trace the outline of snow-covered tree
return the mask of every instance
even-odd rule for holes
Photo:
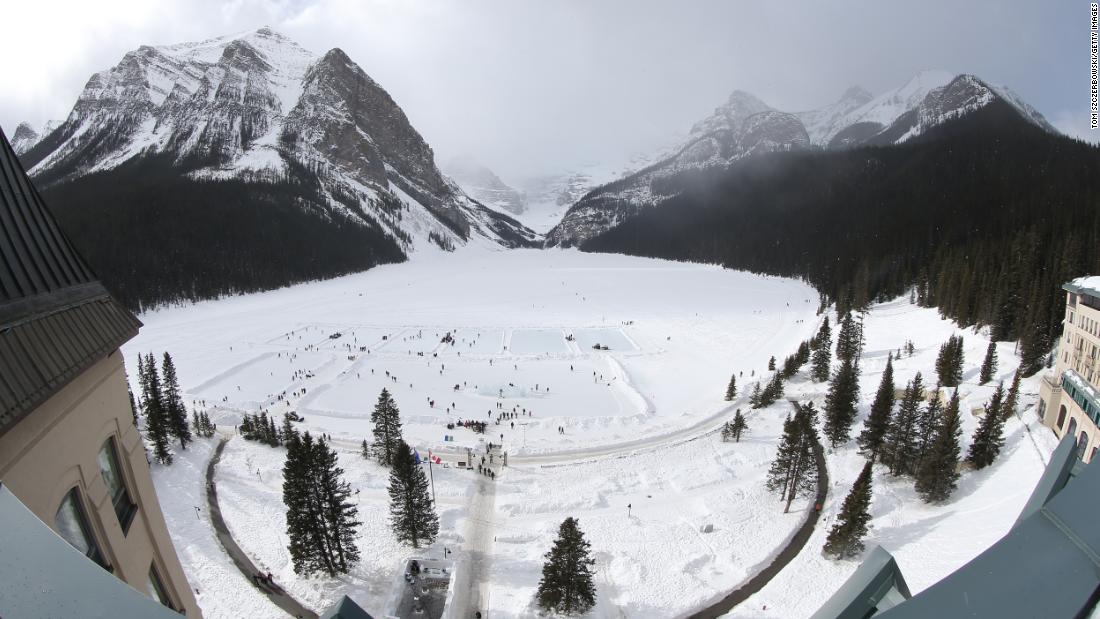
[[[728,384],[725,396],[725,401],[731,401],[735,399],[737,395],[736,375],[732,375]]]
[[[742,434],[747,427],[747,422],[740,408],[736,409],[734,419],[729,423],[730,437],[734,439],[735,442],[739,442]]]
[[[962,371],[964,359],[963,346],[964,342],[961,335],[952,335],[940,348],[936,362],[936,369],[940,384],[947,387],[956,387],[962,381]]]
[[[154,459],[159,463],[168,465],[172,463],[173,456],[169,446],[169,437],[171,425],[164,408],[162,401],[162,391],[156,363],[152,353],[149,353],[140,364],[139,372],[142,391],[142,406],[146,419],[146,433],[148,438],[153,444]]]
[[[589,556],[590,543],[586,541],[576,519],[568,516],[560,525],[558,537],[550,551],[545,555],[546,561],[536,593],[537,604],[542,610],[564,614],[583,614],[595,606],[596,594],[592,567],[596,561]]]

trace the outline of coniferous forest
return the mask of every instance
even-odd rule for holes
[[[1008,104],[998,103],[946,123],[903,145],[834,151],[787,152],[749,158],[727,168],[667,177],[683,192],[583,244],[582,249],[721,264],[753,272],[804,278],[843,310],[910,292],[923,305],[934,306],[963,325],[989,325],[996,340],[1020,340],[1026,369],[1037,370],[1057,336],[1063,308],[1062,283],[1100,268],[1100,253],[1092,250],[1100,241],[1100,148],[1046,132],[1022,120]]]
[[[47,203],[74,244],[115,297],[134,310],[182,301],[266,290],[298,282],[338,276],[406,259],[398,244],[378,227],[367,226],[333,209],[324,201],[316,174],[288,161],[289,173],[278,178],[201,180],[188,177],[169,159],[159,155],[136,158],[110,170],[90,174],[58,183],[49,178],[35,179]]]

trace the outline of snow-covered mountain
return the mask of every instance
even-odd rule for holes
[[[865,144],[900,144],[936,126],[999,101],[1011,106],[1024,120],[1050,132],[1056,132],[1043,116],[1005,87],[991,84],[973,75],[929,71],[918,74],[900,87],[874,97],[858,86],[847,89],[838,101],[818,110],[790,113],[777,110],[748,92],[736,91],[712,114],[694,125],[688,138],[675,153],[624,178],[594,189],[572,205],[560,222],[546,234],[548,245],[578,245],[636,214],[677,194],[683,184],[668,181],[685,173],[727,167],[746,157],[779,151],[848,148]]]
[[[444,166],[444,171],[469,195],[483,204],[492,208],[509,212],[515,216],[524,213],[526,203],[524,195],[501,180],[493,171],[470,156],[461,156],[450,159]]]
[[[24,163],[38,182],[47,186],[145,161],[168,162],[173,169],[194,179],[239,179],[258,183],[291,177],[319,183],[324,218],[335,217],[382,229],[407,253],[433,244],[445,249],[471,242],[512,246],[531,243],[537,236],[514,220],[471,199],[437,168],[432,150],[388,93],[338,48],[318,56],[266,27],[255,31],[192,43],[140,48],[126,54],[117,65],[91,77],[66,120],[54,130],[35,137],[28,126],[21,146]]]
[[[36,130],[33,126],[26,122],[20,123],[17,127],[11,138],[11,145],[18,156],[35,146],[40,141],[42,137],[49,134],[61,124],[61,121],[51,120],[46,123],[41,131]]]

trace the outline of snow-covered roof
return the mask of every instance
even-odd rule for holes
[[[1068,291],[1080,294],[1089,294],[1093,296],[1100,297],[1100,276],[1085,276],[1074,279],[1062,287]]]

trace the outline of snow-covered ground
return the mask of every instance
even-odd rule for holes
[[[188,402],[209,409],[214,420],[229,430],[244,412],[294,410],[305,417],[302,428],[331,435],[360,503],[362,562],[341,579],[295,577],[289,564],[281,499],[282,451],[232,438],[216,474],[223,515],[240,546],[302,602],[320,611],[345,592],[373,614],[380,615],[401,560],[417,552],[397,544],[388,528],[387,471],[357,456],[357,443],[370,435],[369,414],[382,387],[391,389],[401,410],[405,436],[422,453],[439,453],[448,465],[433,468],[442,536],[425,554],[439,557],[446,546],[462,562],[476,549],[491,557],[469,588],[496,617],[528,617],[543,558],[563,518],[577,516],[597,558],[599,602],[593,617],[658,617],[684,615],[729,591],[765,565],[803,519],[807,501],[796,502],[790,514],[762,486],[789,403],[750,413],[748,435],[741,443],[722,443],[714,430],[739,405],[722,400],[731,371],[745,394],[773,354],[781,360],[817,329],[816,293],[802,283],[688,264],[560,250],[495,252],[467,249],[451,255],[433,255],[339,279],[144,314],[142,333],[124,349],[128,359],[143,351],[172,352]],[[1048,432],[1012,420],[1003,457],[987,471],[965,473],[955,497],[945,506],[925,507],[907,482],[876,476],[872,542],[893,551],[916,592],[972,558],[1005,532],[1018,513],[1054,444]],[[185,468],[155,466],[155,478],[177,546],[207,617],[235,617],[244,603],[256,617],[280,616],[273,605],[240,599],[240,583],[222,574],[234,570],[193,505],[201,505],[202,472],[208,445],[184,455]],[[832,486],[820,528],[801,555],[759,594],[734,611],[736,616],[808,616],[854,570],[856,562],[831,563],[819,555],[825,532],[863,461],[850,445],[828,455]],[[888,352],[913,339],[918,352],[895,363],[898,387],[919,370],[931,379],[936,349],[956,328],[937,314],[899,300],[876,307],[866,318],[867,345],[862,366],[863,413],[869,405]],[[481,476],[452,466],[486,441],[502,442],[512,461],[486,496]],[[966,381],[974,379],[988,340],[966,331]],[[799,375],[788,385],[787,397],[818,398],[825,388]],[[965,384],[964,412],[983,404],[992,388]],[[461,419],[489,420],[488,437],[445,425]],[[1000,375],[1010,377],[1016,363],[1011,344],[1000,344]],[[967,414],[964,421],[964,443],[979,421]],[[1035,385],[1026,384],[1022,405],[1033,405]],[[517,417],[496,424],[498,411],[514,411]]]

